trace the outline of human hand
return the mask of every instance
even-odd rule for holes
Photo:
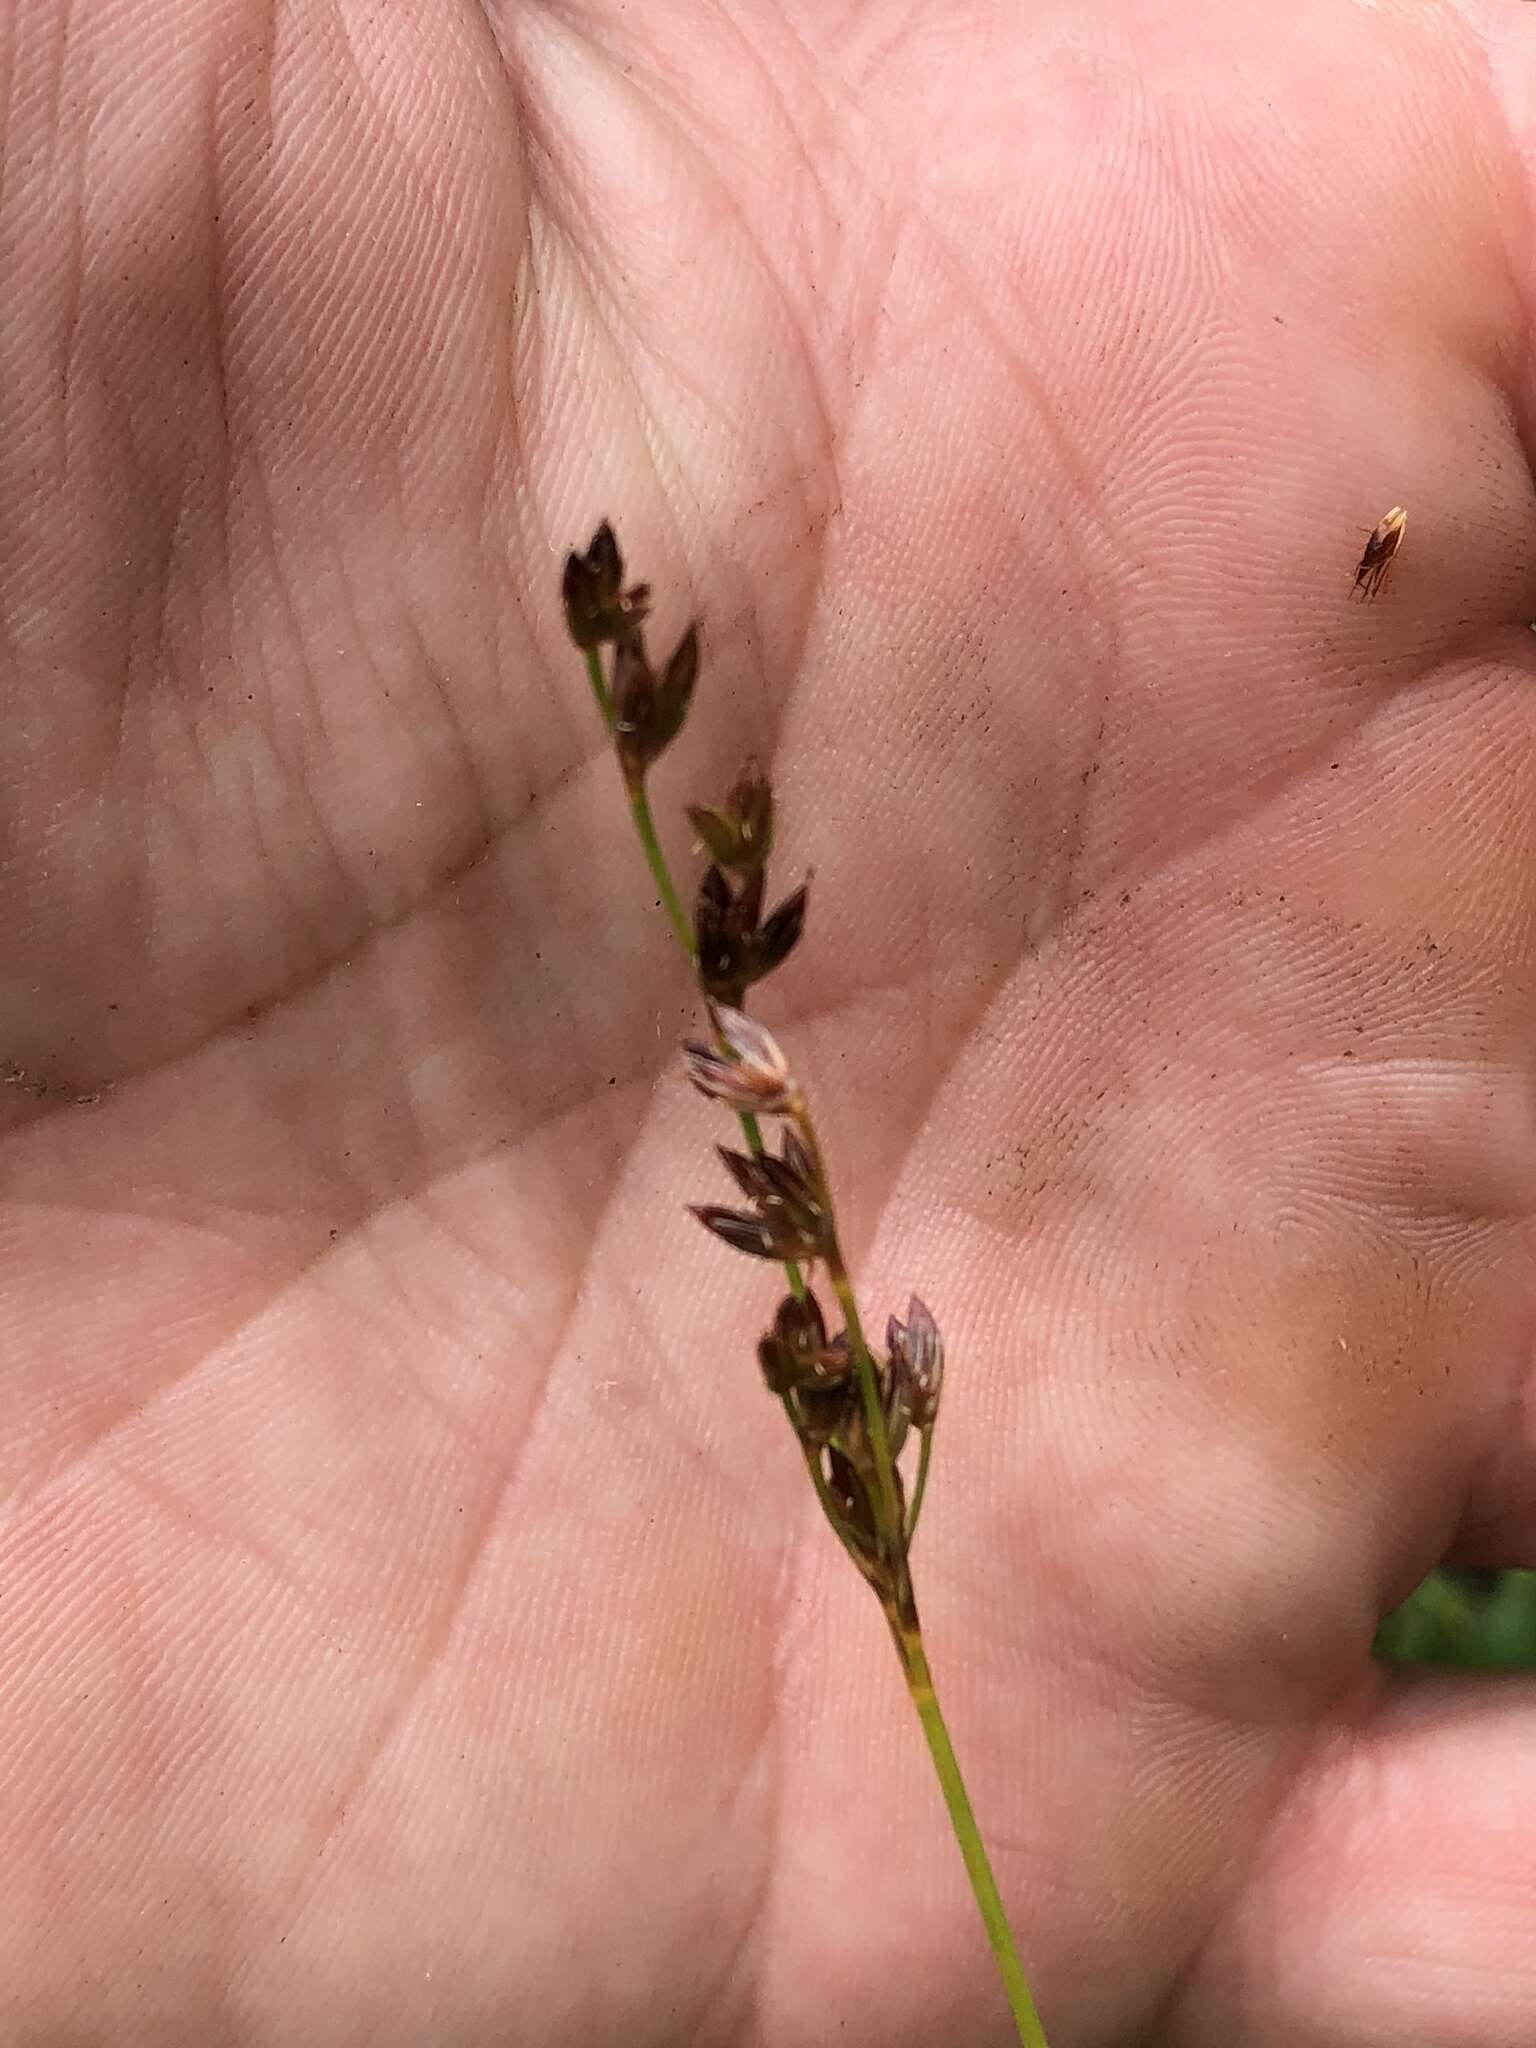
[[[694,1016],[557,613],[560,557],[608,514],[670,631],[696,608],[707,647],[694,722],[656,777],[662,811],[718,794],[752,747],[774,759],[783,880],[815,866],[810,926],[767,1011],[810,1078],[875,1320],[918,1287],[946,1330],[951,1376],[915,1569],[938,1680],[1053,2044],[1497,2044],[1533,2037],[1528,1818],[1515,1797],[1536,1732],[1531,1690],[1389,1681],[1367,1661],[1375,1619],[1444,1552],[1534,1562],[1529,1387],[1533,802],[1529,12],[1174,6],[748,8],[74,9],[9,10],[1,565],[7,714],[5,1271],[1,2034],[18,2041],[720,2046],[1006,2041],[1007,2018],[878,1612],[821,1525],[750,1345],[772,1301],[682,1211],[721,1192],[672,1048]],[[1383,598],[1348,601],[1363,529],[1398,500],[1411,526]]]

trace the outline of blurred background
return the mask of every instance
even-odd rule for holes
[[[1407,1601],[1383,1622],[1375,1644],[1377,1655],[1389,1661],[1446,1665],[1469,1669],[1536,1671],[1536,1571],[1492,1571],[1446,1566],[1433,1573]]]

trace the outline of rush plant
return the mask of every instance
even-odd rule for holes
[[[562,580],[566,627],[584,659],[597,708],[613,746],[634,826],[666,915],[698,981],[709,1032],[682,1048],[690,1080],[701,1092],[736,1113],[743,1149],[718,1148],[741,1205],[700,1203],[692,1211],[706,1228],[737,1253],[782,1265],[785,1291],[757,1349],[762,1378],[782,1409],[828,1526],[880,1603],[925,1738],[1022,2044],[1047,2047],[939,1703],[924,1644],[911,1567],[944,1377],[944,1346],[933,1314],[914,1294],[903,1318],[890,1317],[879,1349],[867,1337],[840,1238],[827,1162],[805,1091],[778,1041],[745,1008],[751,989],[785,960],[800,938],[808,904],[803,886],[769,909],[766,876],[773,840],[773,795],[766,776],[749,764],[719,807],[693,807],[687,813],[707,860],[689,917],[659,845],[647,777],[688,718],[700,665],[698,629],[691,624],[665,662],[654,665],[645,644],[649,586],[627,584],[613,528],[604,522],[584,552],[569,555]]]

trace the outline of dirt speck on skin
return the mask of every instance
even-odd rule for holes
[[[26,1069],[11,1061],[0,1060],[0,1084],[33,1101],[58,1107],[87,1107],[99,1102],[108,1090],[104,1087],[83,1090],[70,1083],[56,1081]]]

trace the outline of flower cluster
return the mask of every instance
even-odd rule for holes
[[[610,685],[610,727],[627,784],[636,785],[681,731],[691,700],[699,662],[697,627],[690,624],[660,671],[653,669],[645,649],[643,628],[649,609],[649,586],[642,584],[623,589],[623,562],[611,527],[605,522],[598,530],[584,555],[569,554],[563,577],[563,597],[568,630],[577,647],[590,653],[610,643],[614,648]]]
[[[809,895],[804,884],[765,912],[767,864],[774,840],[774,800],[767,776],[748,763],[720,805],[691,807],[688,816],[708,862],[696,891],[689,948],[710,1021],[710,1037],[684,1046],[689,1076],[701,1091],[739,1114],[747,1148],[718,1153],[745,1206],[699,1204],[692,1211],[712,1233],[740,1253],[784,1264],[789,1287],[757,1349],[763,1377],[786,1409],[829,1521],[892,1614],[912,1610],[906,1557],[920,1506],[942,1375],[942,1345],[932,1315],[914,1296],[904,1321],[889,1319],[883,1357],[865,1339],[840,1245],[827,1175],[806,1099],[776,1038],[742,1008],[748,990],[783,963],[802,937]],[[569,556],[562,585],[568,630],[587,660],[643,837],[650,828],[645,777],[686,721],[698,673],[700,641],[692,625],[659,670],[645,652],[648,586],[625,587],[623,562],[611,529],[604,523],[584,553]],[[911,1505],[897,1460],[914,1436],[922,1446]],[[821,1269],[844,1325],[832,1332],[812,1284]],[[765,1144],[759,1119],[779,1121],[778,1146]],[[602,649],[612,649],[608,676],[602,676]]]

